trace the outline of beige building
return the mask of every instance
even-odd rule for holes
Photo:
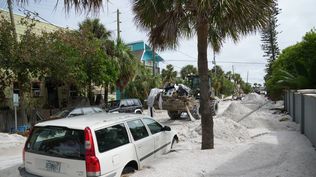
[[[26,93],[30,98],[30,104],[34,104],[38,107],[47,108],[57,108],[64,107],[65,105],[72,104],[70,103],[78,97],[75,87],[58,83],[55,81],[50,80],[50,78],[46,78],[40,81],[35,78],[30,84],[30,92]],[[66,29],[55,25],[40,21],[36,20],[33,23],[35,24],[34,29],[35,33],[39,35],[44,31],[47,32],[53,32],[60,29]],[[15,26],[18,37],[23,34],[26,28],[21,22],[25,16],[14,14]],[[7,95],[6,101],[8,106],[12,107],[12,96],[14,92],[19,92],[15,83],[11,88],[6,88],[6,97]],[[10,21],[10,16],[8,11],[0,9],[0,15]],[[33,21],[29,20],[30,23]]]

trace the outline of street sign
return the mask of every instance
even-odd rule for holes
[[[13,94],[13,105],[16,107],[20,106],[19,105],[19,95],[17,94]]]

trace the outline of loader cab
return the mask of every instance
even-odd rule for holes
[[[187,76],[189,83],[189,85],[191,89],[192,95],[194,95],[194,97],[198,99],[200,94],[200,77],[197,75],[191,75]],[[213,98],[213,93],[214,93],[212,88],[211,85],[211,77],[209,77],[209,80],[208,84],[209,82],[210,93],[212,94],[210,94]]]

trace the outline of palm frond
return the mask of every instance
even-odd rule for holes
[[[74,8],[76,12],[81,13],[83,12],[90,13],[98,14],[101,8],[102,10],[103,6],[103,2],[106,1],[108,2],[110,0],[64,0],[63,2],[65,9],[66,13],[70,12],[71,9]],[[27,4],[30,1],[28,0],[16,0],[17,3],[23,5]],[[33,0],[34,2],[39,3],[40,3],[40,0]],[[57,0],[55,7],[57,6],[60,0]]]

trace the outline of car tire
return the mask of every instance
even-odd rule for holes
[[[142,114],[142,112],[140,111],[136,111],[136,114]]]
[[[127,166],[125,167],[124,168],[122,172],[121,177],[127,177],[131,174],[135,172],[135,169],[131,167]]]
[[[180,119],[181,113],[182,112],[174,111],[168,111],[168,114],[171,120],[172,119],[173,120]]]
[[[171,141],[170,151],[173,151],[174,149],[174,145],[177,141],[178,144],[178,140],[179,141],[177,136],[174,136],[172,142]]]

